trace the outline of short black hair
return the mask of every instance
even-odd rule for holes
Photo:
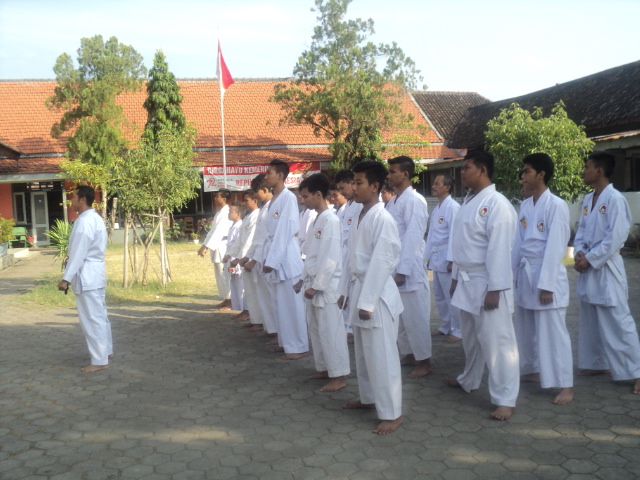
[[[386,180],[388,173],[387,168],[380,162],[373,160],[365,160],[357,163],[353,168],[353,173],[364,173],[369,184],[379,183],[378,192],[379,193]]]
[[[438,173],[435,178],[439,177],[439,176],[443,177],[443,185],[449,187],[449,192],[452,196],[453,195],[454,191],[454,185],[455,183],[453,177],[447,173]]]
[[[339,191],[339,186],[338,188],[337,182],[334,181],[330,186],[329,189],[331,191]]]
[[[251,182],[251,189],[255,192],[262,189],[268,189],[268,188],[265,181],[265,174],[258,174]]]
[[[76,195],[78,199],[85,198],[87,207],[92,207],[93,203],[95,199],[95,190],[91,186],[85,185],[78,185],[76,188]]]
[[[344,182],[345,183],[349,183],[353,182],[354,178],[354,173],[352,170],[346,169],[342,169],[335,174],[334,181],[336,184]]]
[[[404,155],[392,158],[387,161],[389,165],[398,165],[401,171],[409,173],[409,178],[413,177],[415,173],[415,165],[414,161],[409,157]]]
[[[329,180],[327,176],[321,173],[317,173],[312,175],[311,175],[303,180],[302,181],[299,186],[299,191],[302,191],[303,188],[307,189],[312,194],[320,191],[324,199],[327,197],[330,185]]]
[[[587,160],[591,160],[596,168],[602,168],[606,178],[609,179],[613,173],[615,169],[615,158],[612,154],[604,152],[593,152],[588,156]]]
[[[388,181],[385,181],[383,185],[381,190],[382,190],[395,194],[395,190],[389,185]]]
[[[246,198],[250,198],[255,200],[256,198],[254,190],[250,189],[248,189],[243,192],[243,199]]]
[[[235,201],[236,202],[232,202],[229,206],[230,208],[233,207],[237,209],[240,214],[241,218],[243,216],[245,212],[245,208],[243,203]]]
[[[464,160],[470,160],[478,167],[485,166],[489,180],[492,180],[494,170],[495,160],[492,154],[484,150],[480,149],[476,149],[469,152],[465,155]]]
[[[274,168],[275,169],[277,173],[282,173],[283,177],[283,180],[286,179],[289,173],[290,169],[288,164],[282,160],[278,159],[275,159],[270,162],[269,166]]]
[[[526,156],[523,160],[523,165],[529,165],[537,172],[545,171],[544,182],[546,186],[552,178],[554,173],[554,163],[550,156],[544,153],[536,153]]]
[[[230,190],[223,188],[218,191],[213,193],[214,197],[218,196],[226,200],[227,204],[231,196],[231,194]]]

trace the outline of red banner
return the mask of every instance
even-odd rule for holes
[[[259,174],[266,173],[269,164],[255,164],[253,165],[234,165],[226,167],[227,181],[225,187],[224,180],[224,171],[222,166],[206,166],[203,169],[204,185],[204,192],[217,191],[226,188],[232,191],[242,191],[250,188],[252,179]],[[320,173],[320,166],[319,162],[308,162],[304,163],[289,163],[290,172],[285,181],[285,185],[289,188],[296,188],[304,177],[316,173]]]

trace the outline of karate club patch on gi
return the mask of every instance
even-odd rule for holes
[[[545,228],[544,223],[545,222],[541,221],[537,223],[537,228],[540,232],[544,232]]]
[[[605,214],[607,209],[607,208],[605,204],[603,204],[599,207],[599,211],[601,214]]]
[[[522,217],[520,220],[520,222],[522,226],[522,227],[526,229],[527,225],[527,221],[526,217]]]
[[[584,216],[588,215],[588,207],[586,206],[584,206],[583,210],[583,214]]]
[[[280,212],[276,211],[273,214],[273,218],[278,219],[280,215]]]
[[[352,223],[352,218],[349,218],[347,221],[347,225],[351,225]]]
[[[317,229],[315,232],[315,237],[318,239],[320,239],[322,234],[322,230],[321,229]]]
[[[480,216],[486,216],[489,212],[489,207],[485,206],[484,206],[480,208],[479,212],[478,212]]]
[[[440,216],[442,217],[439,217],[438,222],[439,224],[443,224],[445,220],[444,217]]]

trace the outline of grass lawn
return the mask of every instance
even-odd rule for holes
[[[108,306],[139,303],[184,303],[186,298],[213,298],[217,293],[214,283],[213,269],[208,254],[203,258],[196,254],[198,246],[191,243],[177,242],[168,244],[169,259],[173,281],[168,284],[166,288],[161,287],[159,275],[160,271],[159,246],[155,246],[152,253],[148,273],[148,286],[134,285],[127,289],[122,287],[123,268],[123,245],[108,245],[106,253],[107,287],[107,302]],[[68,296],[63,294],[56,289],[61,275],[60,269],[44,275],[38,280],[36,289],[24,294],[23,300],[47,306],[74,307],[76,302],[70,288]],[[142,255],[142,249],[138,249],[138,254]]]

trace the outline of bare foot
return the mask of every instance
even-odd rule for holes
[[[632,392],[634,394],[640,394],[640,378],[637,378],[635,381],[634,386]]]
[[[109,365],[88,365],[86,366],[81,368],[81,371],[85,373],[93,373],[98,371],[105,370],[109,368]]]
[[[225,306],[218,309],[218,310],[223,312],[230,311],[233,309],[229,306]]]
[[[321,371],[323,372],[318,372],[310,376],[309,379],[324,379],[329,378],[328,373],[327,371]]]
[[[347,386],[347,384],[343,376],[341,376],[333,379],[327,384],[323,386],[320,390],[322,392],[336,392]]]
[[[498,420],[505,421],[509,419],[513,414],[515,410],[515,407],[499,406],[495,411],[491,413],[491,417]]]
[[[522,382],[529,383],[540,383],[540,374],[538,373],[532,373],[530,374],[521,375],[520,377],[520,381]]]
[[[355,401],[349,402],[347,403],[342,406],[343,409],[373,409],[375,408],[375,404],[363,404],[361,401],[357,400],[359,401]]]
[[[251,326],[246,328],[245,331],[247,333],[255,332],[264,330],[263,329],[263,325],[258,324],[252,325]]]
[[[249,314],[244,312],[242,313],[237,315],[234,321],[238,323],[241,323],[249,320],[250,318]]]
[[[462,338],[454,335],[450,335],[445,341],[448,343],[454,343],[461,342],[462,340]]]
[[[431,333],[432,338],[434,336],[438,336],[447,335],[439,330],[437,330]]]
[[[563,405],[571,403],[573,396],[573,388],[562,388],[558,395],[554,399],[552,403],[559,405]]]
[[[429,375],[432,371],[430,359],[427,359],[416,362],[417,364],[416,368],[409,374],[409,378],[420,378]]]
[[[400,425],[403,421],[402,417],[398,417],[397,419],[393,420],[385,420],[381,422],[373,432],[374,433],[380,435],[386,435],[394,432]]]
[[[461,386],[457,379],[448,377],[449,376],[445,376],[444,380],[446,384],[452,387],[457,388],[461,388]]]
[[[284,352],[284,348],[282,347],[277,347],[270,350],[268,351],[271,353],[280,353]]]
[[[269,333],[265,331],[265,332],[260,335],[260,337],[276,337],[277,335],[277,333]]]
[[[403,357],[400,361],[400,365],[403,366],[414,366],[418,365],[418,363],[415,358],[416,357],[412,354],[408,354]]]
[[[115,356],[115,354],[113,353],[109,355],[108,354],[108,359],[110,360],[114,358]]]
[[[279,343],[277,338],[275,338],[271,340],[265,343],[268,345],[277,345]]]
[[[214,308],[220,308],[229,307],[231,306],[231,302],[230,299],[226,299],[215,306]]]
[[[305,353],[296,353],[286,354],[280,357],[281,360],[295,360],[303,358],[309,356],[308,352],[303,352]]]
[[[606,374],[610,374],[610,370],[606,369],[602,370],[589,369],[585,369],[577,373],[578,376],[593,376]]]

